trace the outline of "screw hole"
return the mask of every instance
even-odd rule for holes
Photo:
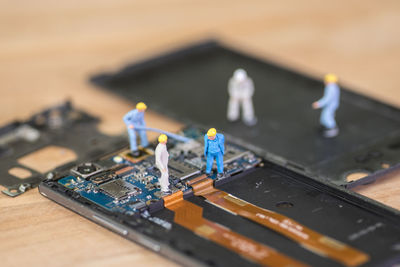
[[[293,203],[285,201],[280,202],[276,203],[276,207],[281,208],[291,208],[295,205]]]

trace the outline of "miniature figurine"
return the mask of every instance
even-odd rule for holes
[[[237,69],[229,80],[228,87],[229,98],[227,116],[228,121],[235,121],[239,119],[240,107],[242,107],[242,118],[244,123],[249,126],[253,126],[258,122],[254,114],[254,110],[253,106],[252,97],[254,93],[254,85],[252,79],[248,77],[246,71],[242,69]]]
[[[131,152],[134,157],[138,157],[140,155],[140,151],[138,149],[136,137],[136,131],[139,135],[141,140],[141,147],[148,147],[148,142],[146,130],[135,129],[135,127],[141,128],[146,126],[144,118],[144,114],[147,107],[143,102],[139,102],[136,106],[136,108],[128,112],[123,118],[123,120],[126,124],[129,136],[130,144],[130,148]]]
[[[166,145],[168,137],[164,134],[161,134],[158,138],[159,143],[156,148],[155,151],[155,161],[157,168],[160,170],[161,174],[161,178],[160,176],[159,181],[161,188],[161,192],[166,193],[170,192],[169,187],[169,183],[168,164],[168,160],[169,154]]]
[[[224,135],[217,132],[215,128],[210,128],[207,133],[204,137],[204,153],[206,160],[206,175],[210,175],[214,160],[215,158],[217,165],[217,172],[218,170],[217,178],[223,177],[223,168],[224,170],[223,161],[223,156],[225,152],[224,141]]]
[[[337,136],[339,132],[339,129],[336,124],[335,117],[335,112],[339,106],[340,94],[340,89],[337,83],[338,79],[336,75],[332,74],[326,74],[324,80],[325,84],[324,95],[321,99],[313,103],[312,106],[315,109],[322,108],[322,110],[320,118],[320,122],[323,128],[323,136],[329,138]]]

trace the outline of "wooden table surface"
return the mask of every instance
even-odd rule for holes
[[[104,70],[113,70],[129,62],[178,46],[183,43],[211,36],[215,36],[277,62],[315,76],[321,76],[327,72],[337,73],[342,82],[357,91],[398,107],[400,106],[399,74],[400,66],[400,5],[399,1],[235,1],[187,1],[181,0],[163,1],[93,0],[53,1],[47,0],[25,1],[13,1],[1,0],[0,5],[0,126],[17,118],[24,119],[32,113],[70,98],[77,106],[103,118],[100,129],[110,135],[124,131],[121,116],[133,107],[128,101],[96,89],[87,82],[89,75]],[[134,266],[176,266],[176,264],[125,239],[44,198],[34,189],[19,197],[11,199],[0,193],[0,266],[48,265],[57,266]],[[394,207],[400,208],[400,174],[397,173],[371,185],[356,189],[361,193]],[[172,128],[180,126],[176,122],[166,121],[160,116],[151,112],[147,116],[148,123],[154,125],[162,122]]]

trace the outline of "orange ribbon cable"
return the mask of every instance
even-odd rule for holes
[[[233,214],[241,216],[258,223],[284,235],[285,236],[297,242],[305,248],[313,252],[322,256],[328,257],[341,263],[351,267],[360,265],[368,261],[369,257],[368,255],[341,242],[329,237],[316,232],[285,216],[266,209],[261,208],[218,189],[213,186],[213,180],[208,178],[204,178],[191,184],[195,195],[204,197],[210,203]]]
[[[203,208],[183,199],[183,194],[181,190],[171,195],[164,197],[164,206],[175,212],[174,222],[192,231],[196,234],[204,238],[212,241],[234,252],[251,261],[266,266],[289,267],[301,267],[308,266],[280,253],[275,250],[253,240],[234,232],[228,228],[216,223],[203,218],[202,214]]]

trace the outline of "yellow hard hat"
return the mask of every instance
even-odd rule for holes
[[[165,134],[161,134],[158,138],[158,141],[161,143],[166,142],[168,138]]]
[[[325,83],[337,83],[338,79],[336,75],[331,73],[327,74],[326,74],[324,78]]]
[[[146,110],[147,108],[146,104],[142,102],[139,102],[138,104],[137,102],[136,109],[141,110]]]
[[[210,128],[207,133],[207,136],[211,137],[216,135],[217,132],[215,128]]]

